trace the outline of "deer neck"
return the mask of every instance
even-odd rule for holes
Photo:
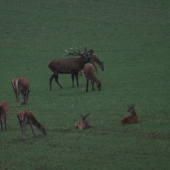
[[[136,115],[136,114],[135,110],[134,110],[130,113],[134,116]]]
[[[41,125],[36,119],[33,121],[33,123],[38,129],[40,129]]]

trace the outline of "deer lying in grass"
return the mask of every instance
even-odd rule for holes
[[[85,64],[83,71],[84,71],[85,76],[87,80],[86,92],[88,92],[89,80],[90,78],[92,86],[92,90],[95,91],[94,85],[94,81],[95,82],[99,91],[101,90],[101,83],[102,79],[100,80],[97,79],[95,75],[95,70],[94,66],[90,63],[86,63],[88,64]]]
[[[78,81],[78,72],[83,69],[85,64],[89,62],[94,56],[93,53],[94,53],[94,49],[91,50],[86,52],[87,48],[85,48],[84,52],[80,53],[79,49],[78,51],[73,50],[73,52],[66,52],[69,54],[66,56],[71,56],[69,55],[76,56],[82,56],[79,58],[72,58],[61,60],[54,60],[49,63],[48,66],[51,70],[53,73],[51,77],[50,78],[50,91],[51,89],[51,84],[53,79],[55,78],[56,83],[60,86],[61,90],[63,88],[58,81],[58,75],[59,73],[64,74],[71,74],[72,76],[72,87],[74,87],[74,75],[76,76],[77,84],[77,86],[79,86]]]
[[[30,85],[27,79],[25,78],[20,77],[18,78],[14,78],[11,83],[12,83],[13,88],[15,93],[17,102],[17,106],[19,107],[19,96],[21,92],[23,97],[22,105],[27,104],[28,98],[30,92],[29,87],[30,89]]]
[[[46,134],[43,124],[42,126],[39,122],[38,122],[30,111],[22,110],[21,109],[18,113],[18,115],[17,115],[21,129],[22,133],[22,139],[26,139],[25,134],[26,128],[26,124],[30,124],[30,126],[32,130],[34,136],[35,138],[35,134],[33,130],[32,124],[36,126],[45,136]]]
[[[89,62],[94,65],[92,66],[94,66],[97,73],[98,74],[97,68],[95,64],[95,62],[98,64],[102,71],[104,71],[104,61],[102,62],[98,59],[96,55],[94,53],[94,56],[92,60]],[[83,75],[82,74],[80,70],[79,73],[79,77]],[[80,58],[82,56],[79,56],[76,58]]]
[[[93,127],[92,126],[91,122],[87,120],[87,118],[89,115],[88,113],[86,116],[82,116],[81,114],[82,120],[83,121],[78,121],[75,125],[76,130],[77,129],[82,129],[80,130],[85,129]]]
[[[134,107],[134,103],[133,106],[129,106],[128,104],[129,110],[128,108],[127,112],[131,112],[132,115],[130,116],[125,117],[121,120],[120,125],[122,125],[130,123],[135,123],[139,121],[140,119],[138,115],[137,117]]]
[[[5,125],[5,132],[7,130],[6,125],[6,121],[9,110],[9,104],[8,103],[4,101],[5,102],[1,102],[0,105],[0,119],[1,127],[1,131],[3,131],[3,122]]]

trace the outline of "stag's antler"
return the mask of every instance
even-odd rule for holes
[[[66,53],[67,53],[69,54],[64,56],[71,56],[69,55],[76,56],[80,56],[89,58],[93,58],[94,57],[93,54],[95,50],[96,49],[93,49],[89,51],[87,51],[87,47],[86,45],[84,52],[81,53],[80,50],[77,49],[77,51],[72,48],[69,48],[74,52],[70,52],[66,50],[65,49]]]

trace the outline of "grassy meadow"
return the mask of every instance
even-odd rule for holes
[[[161,169],[168,170],[170,166],[170,54],[170,1],[166,0],[159,1],[155,0],[150,1],[146,0],[131,1],[123,0],[58,0],[54,1],[40,0],[1,0],[0,12],[0,101],[8,101],[10,109],[7,121],[7,132],[0,132],[0,170],[11,170],[20,169],[28,170],[67,169],[97,170],[101,169],[110,170],[140,169],[151,170]],[[84,74],[79,79],[79,87],[72,88],[71,75],[59,74],[59,81],[63,88],[62,90],[53,79],[51,92],[49,88],[49,79],[52,73],[47,64],[54,59],[66,59],[63,53],[71,48],[78,48],[86,45],[89,50],[94,48],[98,58],[104,62],[104,72],[97,66],[99,74],[95,74],[98,79],[103,78],[100,93],[95,85],[96,91],[92,91],[90,83],[89,92],[85,92],[86,88],[86,80]],[[27,139],[23,142],[17,116],[18,110],[30,110],[39,122],[44,125],[47,135],[43,135],[34,125],[35,139],[28,124],[26,134]],[[16,101],[11,82],[15,77],[24,77],[29,80],[31,92],[28,101],[28,105],[16,107]],[[120,120],[125,116],[129,116],[127,104],[134,104],[136,112],[140,118],[140,123],[119,126]],[[81,120],[80,114],[85,115],[90,114],[89,119],[93,126],[90,130],[77,130],[73,127],[77,121]],[[20,104],[22,99],[20,94]]]

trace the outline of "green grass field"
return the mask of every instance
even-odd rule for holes
[[[7,132],[0,132],[0,170],[9,170],[22,169],[27,170],[68,169],[97,170],[101,169],[110,170],[140,169],[145,170],[168,170],[170,166],[170,58],[170,1],[166,0],[159,1],[155,0],[150,1],[146,0],[133,1],[122,0],[118,1],[114,0],[58,0],[54,1],[40,0],[31,0],[27,1],[21,0],[1,0],[0,11],[0,77],[0,101],[8,101],[10,109],[7,121]],[[101,91],[92,91],[90,85],[89,92],[85,92],[86,82],[84,75],[79,80],[80,87],[72,88],[71,75],[59,74],[59,81],[63,87],[62,90],[53,80],[51,92],[49,88],[49,79],[52,73],[47,64],[54,59],[66,59],[63,54],[66,49],[86,46],[90,49],[94,49],[99,59],[104,62],[105,71],[101,71],[99,67],[96,76],[99,79],[103,78]],[[35,139],[28,124],[26,134],[27,140],[23,141],[17,117],[18,110],[30,110],[39,122],[44,125],[47,135],[43,135],[34,125]],[[17,107],[14,92],[11,83],[12,79],[18,77],[25,77],[30,81],[31,91],[27,105]],[[135,104],[135,109],[141,120],[139,123],[129,125],[119,126],[120,120],[125,116],[129,116],[127,104]],[[81,119],[80,114],[85,115],[90,113],[89,120],[93,123],[93,128],[81,131],[74,128],[75,123]],[[20,95],[20,104],[22,99]]]

